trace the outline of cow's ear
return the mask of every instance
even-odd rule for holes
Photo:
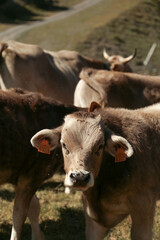
[[[88,110],[88,112],[94,112],[95,109],[101,108],[101,105],[96,102],[93,101],[93,103],[92,101]]]
[[[123,148],[123,149],[125,153],[128,158],[132,156],[133,154],[133,149],[130,143],[124,138],[120,136],[112,134],[107,140],[106,145],[106,149],[109,153],[110,154],[115,157],[116,153],[119,148]]]
[[[48,145],[49,145],[49,147],[51,151],[55,149],[56,147],[60,146],[61,131],[61,127],[58,127],[58,128],[50,130],[51,129],[44,129],[38,132],[32,137],[30,141],[31,141],[32,146],[38,149],[39,149],[39,147],[42,142],[42,141],[46,140]]]

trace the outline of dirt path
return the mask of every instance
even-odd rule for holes
[[[4,31],[0,32],[0,40],[8,40],[15,39],[21,36],[22,32],[23,34],[24,32],[34,28],[37,27],[44,25],[48,23],[58,21],[62,19],[66,18],[79,12],[84,10],[101,1],[102,0],[84,0],[84,1],[74,6],[67,10],[54,15],[44,19],[44,20],[34,22],[25,24],[22,24]]]

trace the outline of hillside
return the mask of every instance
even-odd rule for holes
[[[21,24],[29,22],[33,22],[38,20],[42,20],[45,17],[55,14],[60,11],[64,11],[83,0],[51,0],[53,1],[47,0],[1,0],[0,3],[0,32],[12,27],[16,26],[17,24]]]
[[[135,48],[137,48],[137,56],[131,64],[132,67],[135,72],[144,73],[156,74],[160,74],[160,68],[159,64],[160,60],[160,2],[156,0],[145,0],[134,8],[122,14],[117,18],[101,27],[97,28],[89,35],[86,41],[77,43],[76,49],[82,53],[91,57],[103,59],[102,53],[104,46],[110,55],[115,54],[119,54],[125,56],[131,55]],[[143,62],[151,46],[155,42],[157,45],[156,49],[147,67],[144,67]]]
[[[99,0],[98,3],[86,9],[81,12],[77,12],[77,13],[64,19],[41,26],[30,30],[22,34],[17,40],[22,42],[29,43],[37,44],[44,48],[56,51],[62,49],[76,49],[80,39],[83,43],[88,37],[96,28],[104,25],[119,17],[121,14],[125,14],[126,11],[133,8],[143,0],[133,0],[135,1],[127,0],[123,0],[123,6],[122,4],[122,0]]]

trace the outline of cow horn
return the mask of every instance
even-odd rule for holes
[[[106,51],[105,47],[103,50],[103,55],[106,60],[108,60],[110,57]]]
[[[137,49],[135,47],[135,50],[133,54],[125,58],[124,57],[123,63],[127,63],[133,59],[134,59],[137,53]]]

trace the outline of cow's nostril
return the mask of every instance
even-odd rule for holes
[[[89,173],[85,175],[84,180],[86,183],[90,180],[90,173]]]
[[[71,173],[70,176],[71,179],[75,178],[74,177],[73,173]]]
[[[75,173],[71,173],[70,176],[71,181],[74,182],[76,181],[76,177]]]

